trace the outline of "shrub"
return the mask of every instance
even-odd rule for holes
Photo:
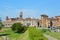
[[[0,31],[3,27],[3,25],[1,21],[0,22]]]
[[[26,29],[27,28],[20,23],[14,23],[11,28],[12,28],[13,31],[19,33],[21,33],[25,31]]]
[[[47,30],[48,29],[42,29],[42,31],[44,34]]]
[[[42,29],[43,34],[44,33],[48,31],[48,32],[52,32],[51,31],[50,29]]]

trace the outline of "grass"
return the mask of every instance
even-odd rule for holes
[[[44,37],[41,31],[42,30],[39,30],[35,28],[28,28],[28,30],[24,33],[21,34],[15,33],[9,28],[3,28],[3,30],[2,28],[3,32],[0,32],[0,34],[10,34],[8,36],[9,40],[46,40],[48,39]],[[0,40],[2,40],[2,37],[0,37]]]
[[[60,33],[54,32],[48,32],[48,31],[45,33],[53,37],[54,37],[59,40],[60,40]]]
[[[19,33],[21,34],[17,33],[15,33],[10,29],[12,28],[4,28],[3,28],[1,33],[0,31],[0,34],[10,34],[8,36],[9,40],[29,40],[28,34],[28,30],[24,33]],[[0,40],[3,40],[2,36],[1,38],[0,36]]]
[[[3,40],[2,36],[1,38],[0,36],[0,40]]]
[[[10,34],[8,36],[9,40],[17,40],[22,34],[15,33],[9,28],[3,28],[2,31],[4,32],[0,32],[0,34]],[[1,37],[0,36],[0,38],[1,38]]]
[[[60,33],[56,32],[52,32],[48,30],[47,29],[44,33],[53,37],[59,40],[60,40]]]
[[[24,33],[23,34],[22,36],[21,34],[20,40],[29,40],[29,37],[28,30]]]
[[[35,28],[31,28],[33,27],[29,28],[29,36],[30,40],[48,40],[45,36],[44,38],[42,31]]]
[[[9,40],[29,40],[28,34],[28,30],[24,33],[19,33],[21,34],[15,33],[9,28],[3,28],[2,31],[4,32],[0,32],[0,34],[10,34],[8,36]],[[2,36],[1,38],[0,36],[0,40],[3,40]]]

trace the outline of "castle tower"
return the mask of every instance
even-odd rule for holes
[[[47,20],[48,16],[44,14],[42,14],[41,17],[41,27],[47,27],[47,26],[46,23],[47,25]]]
[[[23,18],[23,12],[20,12],[20,18]]]

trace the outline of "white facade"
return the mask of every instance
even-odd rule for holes
[[[38,26],[38,20],[40,23],[39,19],[31,18],[29,17],[24,19],[22,14],[23,14],[21,11],[19,17],[15,18],[9,18],[7,15],[6,20],[7,21],[3,22],[3,23],[5,27],[10,27],[15,23],[19,22],[24,25],[27,26]]]

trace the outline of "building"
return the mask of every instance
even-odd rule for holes
[[[60,26],[60,16],[57,16],[49,18],[46,14],[42,14],[41,16],[41,20],[39,17],[39,19],[33,18],[27,17],[29,18],[23,18],[23,12],[20,12],[20,13],[19,17],[13,18],[8,18],[10,17],[6,16],[6,21],[3,22],[5,28],[6,27],[10,27],[15,23],[19,22],[23,24],[25,26],[29,26],[42,27],[47,27],[51,26],[55,27]]]
[[[7,27],[11,27],[14,23],[19,22],[23,24],[25,26],[39,26],[39,21],[41,20],[34,18],[29,18],[31,17],[25,18],[23,18],[23,12],[20,12],[20,13],[19,17],[13,18],[8,18],[10,17],[6,16],[6,21],[3,22],[4,26]]]
[[[60,26],[60,16],[57,16],[49,18],[47,15],[43,14],[42,16],[41,14],[41,27],[50,27],[48,26],[56,27]]]

